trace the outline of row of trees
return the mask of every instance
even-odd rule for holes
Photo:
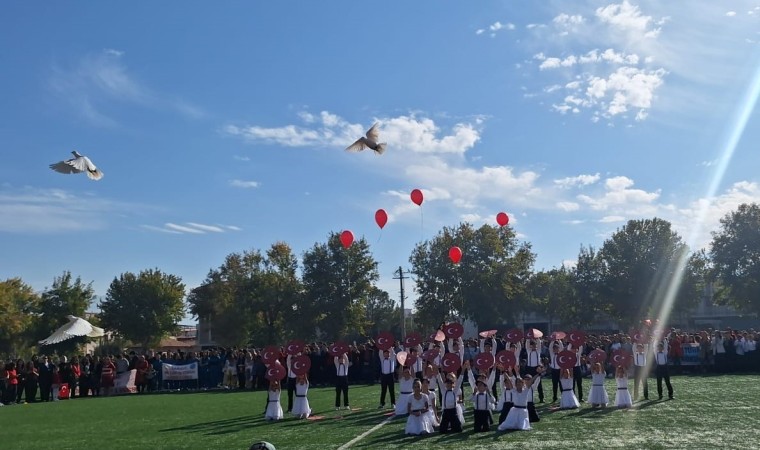
[[[605,316],[624,326],[667,312],[688,310],[699,301],[706,283],[714,284],[717,303],[731,304],[749,313],[760,312],[760,205],[744,204],[721,220],[721,229],[714,233],[710,251],[692,252],[667,221],[661,219],[631,220],[606,240],[600,248],[581,247],[575,266],[534,272],[535,255],[528,242],[519,242],[512,228],[483,225],[478,229],[467,223],[443,228],[433,239],[417,244],[410,255],[411,271],[416,282],[416,327],[427,332],[446,318],[470,318],[484,328],[512,324],[520,313],[539,312],[567,325],[584,327]],[[401,311],[386,292],[377,287],[378,267],[364,238],[343,249],[338,233],[331,233],[325,243],[316,243],[302,254],[301,265],[287,243],[277,242],[264,252],[255,249],[228,255],[219,267],[211,269],[202,284],[190,290],[186,300],[190,313],[213,323],[214,340],[221,345],[267,344],[295,337],[327,339],[373,335],[382,330],[397,331]],[[152,269],[137,274],[125,273],[114,279],[100,304],[99,324],[146,348],[174,329],[185,313],[185,287],[180,277]],[[66,314],[82,315],[94,300],[93,288],[67,272],[53,281],[52,287],[39,294],[17,278],[0,282],[0,353],[39,341],[64,322]],[[463,249],[465,256],[459,264],[452,264],[446,255],[453,244]]]

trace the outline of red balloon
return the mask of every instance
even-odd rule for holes
[[[422,191],[418,189],[415,189],[411,191],[411,195],[410,196],[412,201],[419,206],[420,205],[422,204],[423,200],[423,195]]]
[[[378,209],[375,214],[375,220],[378,226],[382,229],[385,225],[387,223],[388,217],[386,211],[383,209]]]
[[[348,230],[346,230],[342,232],[340,236],[340,240],[344,248],[349,248],[352,244],[354,240],[354,237],[352,232]]]
[[[497,223],[502,227],[508,224],[509,222],[509,218],[507,214],[503,212],[501,212],[497,214],[496,219]]]
[[[454,264],[458,264],[460,261],[462,256],[462,252],[460,248],[456,246],[450,248],[449,253],[449,257]]]

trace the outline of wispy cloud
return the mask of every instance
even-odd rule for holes
[[[199,118],[205,114],[202,110],[184,100],[174,98],[170,95],[160,94],[149,88],[132,76],[123,61],[125,52],[112,49],[106,49],[98,53],[86,55],[78,61],[68,65],[53,65],[47,86],[54,95],[65,102],[73,113],[98,126],[115,126],[118,122],[114,108],[126,105],[134,107],[173,111],[189,118]]]
[[[105,229],[109,226],[109,217],[146,209],[143,205],[125,203],[93,195],[84,195],[60,189],[45,189],[29,187],[17,188],[4,184],[0,189],[0,232],[17,233],[59,233]]]
[[[554,184],[564,188],[569,188],[577,186],[584,186],[596,183],[600,179],[600,175],[601,174],[597,173],[592,175],[586,174],[571,177],[567,177],[559,179],[554,179]]]
[[[141,228],[151,231],[173,234],[194,234],[219,233],[224,233],[227,231],[240,231],[243,229],[234,225],[209,224],[205,224],[194,222],[187,222],[180,224],[169,222],[162,225],[164,226],[145,225],[141,225]]]
[[[242,180],[234,179],[229,181],[229,184],[234,187],[243,188],[255,188],[259,187],[260,183],[256,181],[248,181]]]
[[[495,37],[496,32],[503,30],[515,30],[516,26],[512,23],[504,23],[497,21],[490,25],[486,28],[477,29],[476,32],[477,36],[489,31],[491,37]]]

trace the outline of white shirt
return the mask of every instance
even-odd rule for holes
[[[662,352],[657,352],[655,356],[657,366],[658,365],[667,365],[667,353],[664,351],[660,351]]]
[[[713,354],[724,354],[725,352],[724,341],[722,337],[714,337],[713,340]]]
[[[379,354],[381,365],[381,371],[383,375],[391,374],[395,372],[395,363],[396,365],[395,357],[395,353],[391,348],[389,357],[386,359],[382,353]]]
[[[459,398],[462,395],[461,390],[462,389],[454,388],[450,390],[444,390],[442,395],[443,401],[443,405],[442,403],[444,409],[451,409],[456,408],[457,403]]]
[[[486,411],[490,410],[493,402],[492,394],[488,391],[481,392],[477,391],[472,394],[472,401],[474,405],[474,410]]]
[[[648,345],[645,345],[643,351],[641,352],[638,351],[634,352],[634,362],[635,366],[642,367],[646,366],[648,347]]]
[[[537,367],[540,363],[540,352],[537,350],[528,350],[527,355],[527,366],[530,367]]]
[[[340,377],[349,375],[348,374],[348,363],[345,363],[337,357],[334,357],[334,362],[336,369],[336,375]]]

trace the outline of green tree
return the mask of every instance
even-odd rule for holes
[[[180,277],[164,273],[157,269],[142,270],[138,275],[127,272],[114,279],[108,289],[105,300],[99,303],[101,322],[106,329],[113,330],[125,338],[146,348],[158,343],[162,337],[176,331],[177,325],[184,316],[184,305],[185,287]]]
[[[532,303],[538,312],[546,316],[549,320],[551,326],[557,321],[572,327],[577,327],[575,312],[573,307],[577,302],[573,288],[571,272],[563,267],[559,269],[553,269],[536,273],[530,278],[529,287]]]
[[[303,312],[302,303],[303,291],[301,283],[297,275],[298,262],[290,247],[284,242],[274,243],[267,252],[266,257],[262,262],[262,267],[248,283],[246,290],[249,294],[256,323],[262,325],[255,327],[256,332],[252,337],[255,342],[280,343],[285,339],[296,337],[301,338],[311,337],[312,333],[302,327]]]
[[[41,294],[42,300],[38,311],[39,315],[35,318],[34,334],[35,342],[44,339],[61,326],[68,322],[67,316],[71,315],[84,318],[85,313],[92,303],[95,297],[94,289],[92,287],[92,282],[86,284],[82,282],[81,277],[73,278],[70,272],[66,271],[59,277],[55,277],[51,286]],[[68,340],[50,347],[60,354],[72,353],[81,343],[86,342],[87,338]]]
[[[367,316],[368,326],[366,331],[369,336],[373,338],[382,331],[389,331],[395,335],[401,337],[401,312],[400,307],[392,300],[387,292],[376,287],[372,287],[369,292],[367,298]]]
[[[590,247],[582,247],[579,253],[576,265],[571,273],[571,281],[576,300],[567,306],[565,321],[581,328],[585,328],[591,325],[600,318],[600,314],[609,315],[611,307],[604,304],[601,292],[602,270],[603,263],[596,250]]]
[[[335,339],[343,337],[364,335],[368,324],[366,310],[368,297],[374,284],[378,279],[377,263],[369,252],[369,246],[364,238],[357,240],[347,249],[342,247],[338,233],[332,232],[325,243],[317,243],[303,254],[303,267],[302,280],[305,292],[305,303],[302,317],[306,325],[308,320],[324,335]]]
[[[687,258],[688,247],[672,229],[669,222],[658,218],[642,220],[631,220],[607,240],[598,254],[602,264],[601,286],[601,295],[610,315],[624,326],[630,326],[644,318],[659,313],[666,300],[666,294],[671,283],[679,283],[680,289],[684,280],[691,280],[682,276],[683,265],[680,258]]]
[[[760,313],[760,205],[754,203],[740,205],[737,210],[726,215],[720,220],[721,226],[720,230],[713,233],[710,254],[717,283],[716,301],[725,304],[729,304],[743,311],[753,313]]]
[[[415,303],[417,311],[417,323],[434,330],[444,319],[460,317],[472,319],[481,326],[489,326],[513,321],[517,313],[523,310],[527,294],[527,288],[535,258],[529,243],[519,243],[511,227],[498,228],[486,224],[476,230],[469,223],[462,223],[456,228],[445,228],[433,239],[417,245],[410,258],[418,296]],[[453,264],[447,255],[452,246],[459,246],[463,253],[460,264]]]
[[[39,309],[40,298],[29,285],[25,284],[20,278],[11,278],[0,282],[0,354],[9,354],[13,355],[20,354],[28,349],[30,342],[29,335],[25,332],[32,326],[35,315]]]
[[[191,291],[188,297],[189,309],[192,315],[210,323],[212,327],[212,338],[217,344],[225,346],[237,346],[245,344],[250,340],[255,329],[255,321],[251,316],[251,312],[254,305],[254,294],[248,291],[252,282],[258,275],[262,268],[263,255],[257,250],[228,254],[224,262],[219,268],[210,270],[206,278],[202,284]]]

